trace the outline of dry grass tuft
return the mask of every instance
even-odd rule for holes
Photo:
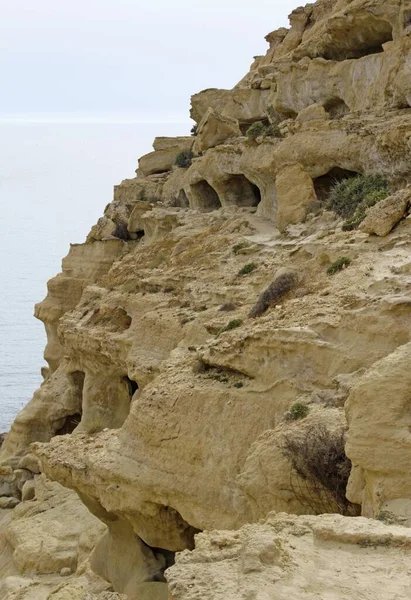
[[[316,501],[320,507],[324,501],[324,493],[329,495],[331,500],[336,504],[342,514],[347,514],[351,505],[346,496],[346,489],[351,469],[351,462],[345,453],[345,440],[344,431],[331,431],[323,425],[318,425],[310,428],[301,435],[289,434],[284,437],[283,448],[283,453],[290,461],[294,470],[306,485],[306,490],[301,486],[300,493],[307,504],[315,505]]]

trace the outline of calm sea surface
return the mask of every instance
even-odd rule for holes
[[[33,305],[45,297],[47,280],[59,272],[62,258],[67,254],[70,242],[83,242],[91,226],[102,214],[106,204],[111,201],[113,185],[134,176],[138,156],[151,151],[151,143],[155,135],[186,135],[190,128],[189,123],[134,123],[126,124],[104,123],[4,123],[0,122],[0,396],[0,432],[8,430],[15,416],[28,401],[41,382],[40,369],[45,363],[43,356],[45,337],[43,325],[33,317]]]

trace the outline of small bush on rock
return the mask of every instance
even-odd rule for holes
[[[265,125],[260,121],[256,121],[258,122],[255,122],[247,129],[246,134],[247,138],[251,140],[255,140],[256,138],[261,136],[265,134],[267,129]]]
[[[349,507],[353,508],[346,498],[346,489],[351,469],[351,462],[345,453],[345,440],[343,430],[331,431],[323,425],[318,425],[312,427],[301,435],[289,434],[285,436],[283,444],[283,453],[290,461],[294,470],[304,483],[296,492],[300,498],[316,512],[329,512],[328,505],[324,511],[324,507],[327,503],[325,496],[329,495],[331,502],[335,503],[342,514],[347,514]]]
[[[197,134],[198,127],[195,123],[191,129],[190,132],[192,136],[196,136]]]
[[[257,317],[264,313],[268,308],[276,305],[290,292],[295,288],[298,282],[298,278],[296,274],[292,273],[285,273],[280,275],[262,292],[253,308],[251,310],[249,314],[250,317]]]
[[[365,218],[367,209],[377,204],[380,200],[384,200],[389,193],[384,190],[377,190],[367,195],[367,196],[357,207],[352,216],[343,223],[342,228],[343,231],[350,231],[358,228],[358,227]]]
[[[329,208],[336,212],[339,216],[344,217],[346,221],[343,226],[343,230],[349,230],[356,229],[361,222],[365,217],[366,210],[389,195],[388,183],[380,174],[372,174],[368,175],[359,175],[355,177],[343,180],[335,184],[331,190],[329,197]]]
[[[327,272],[328,275],[332,275],[346,268],[350,265],[351,261],[351,259],[347,257],[340,257],[335,261],[328,267]]]
[[[293,404],[288,412],[287,416],[289,421],[290,420],[295,421],[306,417],[308,415],[309,411],[310,410],[308,405],[302,403],[298,403],[298,402]]]
[[[192,157],[193,159],[194,155],[191,151],[185,150],[178,153],[175,160],[175,165],[181,168],[189,168],[192,162]]]
[[[233,246],[233,250],[234,254],[237,254],[242,250],[248,247],[250,243],[246,242],[239,242]]]
[[[130,239],[130,235],[127,228],[127,223],[120,221],[116,222],[116,227],[113,233],[113,236],[125,241]]]
[[[156,196],[153,196],[147,197],[145,189],[141,189],[138,195],[138,200],[142,202],[155,203],[161,202],[161,198]]]
[[[257,267],[258,266],[254,263],[248,263],[242,267],[239,271],[238,274],[239,276],[243,276],[249,274],[254,271]]]
[[[278,124],[274,123],[271,123],[267,128],[265,134],[266,136],[273,137],[281,138],[282,134]]]
[[[223,333],[234,329],[240,327],[242,324],[242,320],[237,319],[233,319],[224,327],[218,332],[217,336],[218,336]]]

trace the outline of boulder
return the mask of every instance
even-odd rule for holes
[[[304,219],[311,204],[316,200],[316,196],[312,179],[300,164],[294,164],[283,168],[277,175],[276,182],[277,199],[278,209],[276,223],[279,230],[284,231],[288,225],[298,223]]]
[[[411,201],[411,187],[407,187],[380,201],[372,207],[367,210],[366,216],[358,228],[365,233],[375,234],[381,237],[388,235],[391,231],[404,216]]]
[[[35,481],[33,480],[29,480],[24,483],[22,490],[22,502],[26,501],[31,500],[35,498]]]
[[[176,156],[183,151],[190,151],[194,143],[194,139],[191,135],[186,137],[166,138],[156,138],[156,139],[153,145],[155,149],[154,151],[141,157],[139,160],[139,169],[144,177],[145,176],[170,171],[175,162]]]
[[[0,497],[0,508],[3,509],[12,509],[16,507],[20,502],[19,498],[13,497]]]
[[[229,138],[234,138],[242,135],[239,125],[238,120],[230,117],[224,117],[211,108],[209,108],[198,126],[197,132],[193,149],[197,153],[205,151],[209,148],[214,147],[225,142]]]

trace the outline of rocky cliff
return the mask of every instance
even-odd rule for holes
[[[193,136],[155,139],[153,152],[140,158],[136,178],[122,182],[84,244],[72,246],[59,275],[48,283],[48,297],[36,307],[36,316],[44,322],[48,338],[44,382],[15,421],[1,449],[1,589],[5,599],[127,598],[131,600],[189,599],[321,597],[378,599],[409,598],[411,501],[411,372],[411,217],[411,3],[407,0],[321,0],[291,13],[290,28],[269,33],[267,55],[256,57],[248,73],[233,90],[208,89],[192,97]]]

